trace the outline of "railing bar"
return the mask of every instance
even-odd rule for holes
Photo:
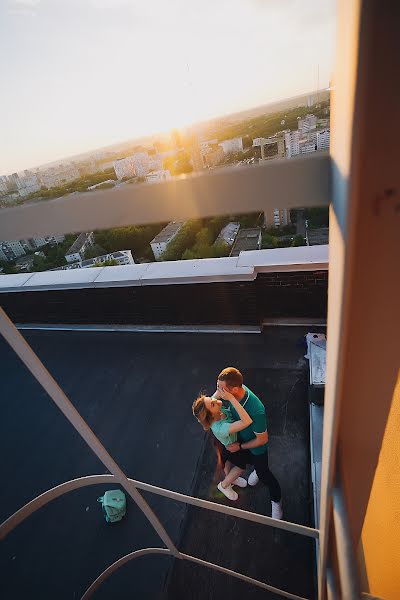
[[[172,554],[169,549],[159,548],[146,548],[144,549],[137,550],[126,555],[117,560],[101,573],[85,592],[81,598],[81,600],[88,600],[98,588],[104,580],[108,578],[111,574],[128,562],[135,559],[148,554]]]
[[[136,480],[128,479],[136,488],[172,499],[173,500],[186,503],[195,506],[253,522],[286,530],[291,532],[310,537],[318,538],[318,530],[294,523],[276,520],[261,514],[249,512],[244,510],[226,506],[193,497],[138,481]],[[61,484],[49,490],[38,496],[21,508],[7,519],[0,526],[0,539],[4,538],[18,525],[37,510],[56,498],[76,489],[87,486],[110,482],[114,479],[113,475],[104,474],[102,475],[94,475],[78,478]]]
[[[220,513],[269,526],[306,536],[318,539],[319,531],[316,529],[282,520],[277,520],[270,517],[225,505],[189,496],[176,492],[157,487],[150,484],[137,482],[138,488],[147,491],[175,500],[187,503],[191,505],[196,506]]]
[[[8,317],[0,306],[0,332],[15,352],[68,420],[96,455],[128,493],[145,515],[162,540],[174,555],[178,555],[178,551],[169,535],[155,514],[136,488],[132,480],[128,480],[125,474],[111,456],[70,401],[46,368]]]
[[[128,185],[115,189],[65,196],[57,199],[1,209],[0,230],[0,239],[23,239],[55,233],[67,233],[130,225],[157,223],[173,220],[182,220],[248,212],[260,212],[267,209],[280,208],[293,208],[328,205],[330,201],[330,158],[328,153],[315,153],[311,155],[289,159],[268,161],[257,166],[215,170],[151,185]]]
[[[265,583],[253,578],[224,567],[181,552],[177,558],[198,564],[236,578],[248,583],[269,591],[286,598],[290,600],[308,600],[305,598],[285,591]],[[169,550],[158,548],[148,548],[137,550],[122,557],[116,561],[103,571],[97,579],[91,584],[80,600],[88,600],[98,588],[103,581],[108,578],[111,574],[131,560],[135,559],[148,554],[171,554]]]
[[[339,597],[337,588],[337,584],[334,572],[332,567],[328,566],[326,570],[326,574],[327,596],[327,600],[339,600]]]
[[[354,557],[347,512],[342,488],[338,479],[332,493],[333,505],[333,515],[334,531],[337,549],[337,556],[339,572],[341,593],[342,597],[348,600],[359,600],[360,596],[360,590],[357,575],[357,570]]]
[[[73,491],[82,487],[86,487],[91,485],[106,484],[110,483],[115,480],[114,475],[108,474],[94,475],[86,476],[67,481],[52,488],[44,492],[27,503],[0,524],[0,540],[4,539],[10,532],[32,514],[55,499],[69,492]]]

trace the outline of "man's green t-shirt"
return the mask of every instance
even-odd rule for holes
[[[242,385],[246,392],[241,404],[249,414],[253,421],[251,425],[238,433],[238,442],[247,442],[255,438],[257,433],[259,434],[267,431],[267,422],[265,408],[260,400],[247,386]],[[257,455],[264,454],[267,450],[267,444],[254,448],[249,449],[252,454]],[[234,420],[239,420],[239,416],[232,404],[230,410]]]

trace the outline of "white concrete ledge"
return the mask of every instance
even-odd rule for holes
[[[32,273],[30,278],[19,287],[27,291],[38,291],[43,290],[47,291],[51,289],[55,290],[92,287],[94,281],[98,275],[98,271],[102,269],[92,268],[85,269],[77,269],[61,271],[47,271]]]
[[[117,287],[138,286],[142,285],[142,278],[152,263],[128,265],[109,267],[102,267],[96,268],[97,276],[94,282],[94,287]]]
[[[176,284],[221,282],[226,281],[249,280],[255,279],[256,275],[253,265],[248,265],[242,267],[238,266],[238,257],[225,258],[194,260],[174,261],[155,263],[151,263],[142,278],[142,285],[163,285]]]
[[[19,274],[1,275],[0,278],[0,292],[16,291],[25,283],[32,277],[36,274],[34,273],[27,273],[23,274]]]
[[[329,256],[329,245],[318,245],[316,246],[309,246],[282,248],[242,252],[239,257],[238,266],[254,266],[258,272],[265,272],[303,270],[325,270],[328,268]]]
[[[255,279],[258,273],[271,272],[328,270],[328,246],[315,246],[242,252],[239,257],[151,263],[121,266],[43,272],[0,276],[0,293],[95,288],[185,284],[242,281],[250,281]]]

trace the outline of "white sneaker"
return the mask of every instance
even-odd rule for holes
[[[255,470],[253,470],[250,474],[248,478],[248,484],[251,486],[255,486],[259,482],[259,478]]]
[[[223,493],[227,498],[235,502],[238,498],[238,494],[233,490],[231,485],[225,488],[222,487],[222,482],[220,482],[217,487],[219,491]]]
[[[279,520],[281,520],[283,515],[282,505],[282,501],[277,502],[271,501],[271,506],[272,508],[271,513],[272,518]]]
[[[241,477],[238,477],[237,479],[233,481],[232,485],[233,485],[237,486],[241,488],[245,488],[247,486],[247,482],[245,478]]]

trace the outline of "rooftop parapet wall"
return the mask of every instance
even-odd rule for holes
[[[310,248],[293,248],[244,253],[235,258],[186,261],[39,273],[28,275],[12,275],[0,277],[0,303],[13,321],[22,324],[124,325],[235,325],[259,327],[264,320],[275,318],[327,318],[328,248],[319,246]],[[241,266],[240,261],[250,263]]]
[[[68,271],[50,271],[0,276],[0,293],[98,288],[188,284],[245,281],[251,281],[257,278],[258,273],[271,272],[328,270],[328,245],[241,252],[238,257],[181,261],[158,262],[132,265],[107,267],[97,267],[89,269],[79,269]]]

